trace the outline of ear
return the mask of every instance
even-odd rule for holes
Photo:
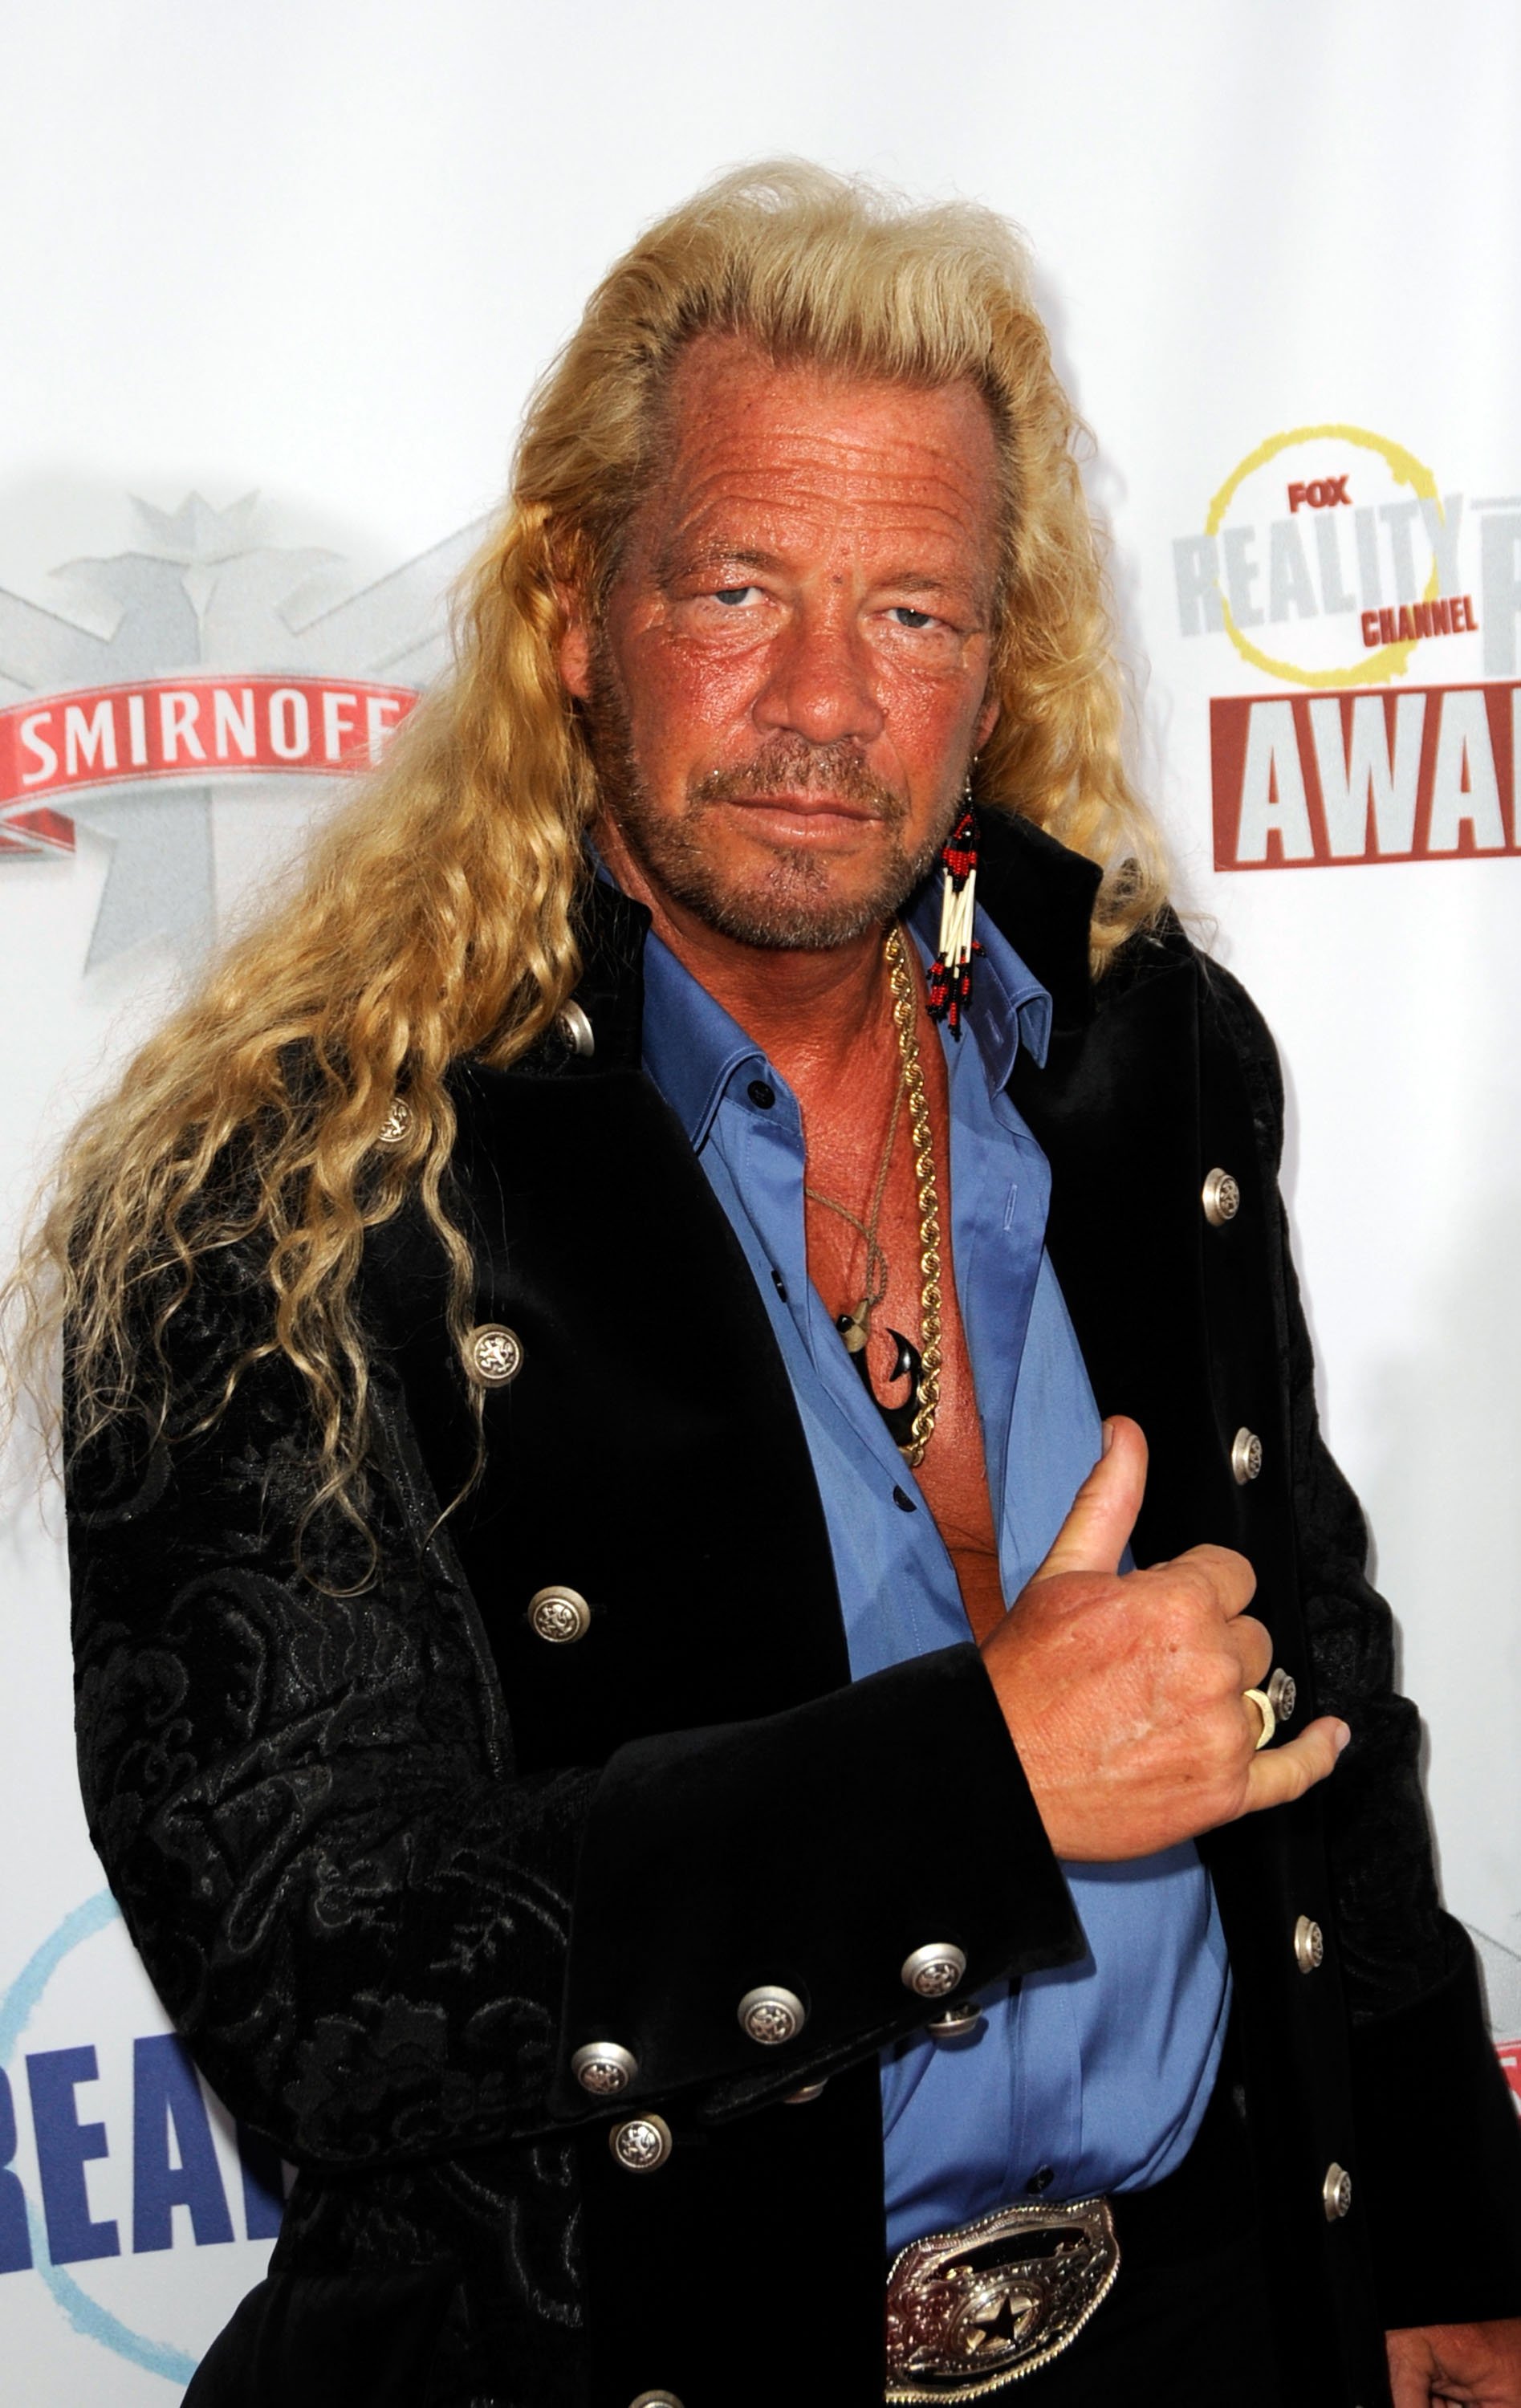
[[[997,693],[990,690],[985,698],[975,725],[972,750],[974,753],[982,751],[1000,717],[1001,704]]]
[[[557,664],[562,684],[575,699],[588,701],[591,688],[591,641],[589,622],[580,587],[571,583],[556,587],[564,623],[557,649]]]

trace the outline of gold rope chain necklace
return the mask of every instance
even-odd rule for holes
[[[932,1127],[917,1034],[918,996],[900,928],[895,921],[884,942],[884,955],[889,971],[893,1015],[910,1114],[919,1225],[921,1278],[919,1402],[907,1444],[899,1450],[912,1469],[921,1465],[938,1415],[942,1361],[940,1223]]]
[[[931,1123],[917,1036],[918,998],[900,929],[895,922],[884,941],[884,958],[889,971],[892,1011],[901,1067],[887,1137],[867,1221],[809,1185],[804,1195],[845,1219],[866,1240],[866,1293],[854,1312],[841,1314],[836,1324],[852,1356],[864,1354],[875,1308],[884,1300],[887,1284],[887,1262],[877,1235],[887,1176],[903,1101],[909,1105],[920,1230],[920,1342],[914,1389],[915,1410],[901,1454],[914,1470],[921,1465],[937,1418],[941,1368],[940,1216]],[[901,1409],[880,1407],[892,1424]],[[869,1392],[874,1394],[863,1362],[857,1361]]]

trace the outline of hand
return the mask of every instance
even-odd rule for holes
[[[1121,1576],[1117,1569],[1144,1493],[1148,1450],[1138,1425],[1118,1417],[1106,1426],[1106,1452],[1083,1485],[1047,1558],[983,1649],[984,1661],[1055,1854],[1067,1859],[1109,1862],[1152,1854],[1250,1812],[1297,1798],[1331,1771],[1348,1733],[1333,1717],[1319,1718],[1292,1742],[1259,1754],[1260,1713],[1241,1693],[1265,1679],[1272,1659],[1269,1633],[1245,1609],[1256,1590],[1255,1573],[1242,1555],[1203,1544],[1168,1564]]]
[[[1521,2408],[1521,2317],[1482,2323],[1399,2329],[1386,2333],[1386,2348],[1395,2408],[1428,2408],[1430,2401],[1473,2403],[1473,2408]]]

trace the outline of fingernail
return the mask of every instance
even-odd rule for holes
[[[1348,1726],[1343,1723],[1339,1723],[1336,1743],[1338,1756],[1346,1748],[1352,1736]]]
[[[1102,1426],[1102,1455],[1106,1456],[1112,1449],[1114,1434],[1114,1426],[1112,1421],[1106,1420]]]

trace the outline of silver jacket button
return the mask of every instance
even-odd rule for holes
[[[595,1054],[595,1036],[590,1020],[580,1003],[571,998],[555,1016],[556,1029],[570,1052],[583,1058],[591,1058]]]
[[[900,1969],[900,1977],[904,1985],[917,1996],[929,1999],[946,1998],[958,1987],[967,1971],[967,1960],[963,1952],[952,1943],[929,1943],[913,1950]]]
[[[1340,2220],[1349,2214],[1352,2201],[1352,2177],[1339,2163],[1333,2161],[1327,2169],[1323,2186],[1323,2201],[1327,2221],[1333,2222]]]
[[[1296,1921],[1293,1942],[1295,1957],[1299,1971],[1307,1974],[1318,1969],[1323,1962],[1325,1951],[1323,1931],[1318,1923],[1302,1914]]]
[[[377,1134],[377,1141],[382,1145],[393,1146],[402,1144],[410,1134],[414,1122],[413,1108],[400,1096],[394,1097],[385,1118]]]
[[[516,1333],[503,1325],[486,1324],[474,1326],[466,1337],[463,1349],[466,1372],[478,1384],[487,1387],[503,1387],[514,1380],[523,1366],[524,1347]]]
[[[638,2061],[634,2055],[619,2043],[604,2041],[584,2044],[575,2051],[570,2061],[570,2070],[581,2086],[590,2094],[600,2097],[616,2096],[624,2090],[638,2071]]]
[[[792,2040],[807,2022],[807,2010],[797,1995],[780,1985],[763,1985],[748,1991],[739,2002],[737,2014],[741,2027],[750,2039],[763,2045],[778,2045]]]
[[[1241,1427],[1236,1434],[1231,1450],[1231,1469],[1238,1484],[1246,1484],[1258,1477],[1263,1466],[1263,1449],[1261,1440],[1248,1428]]]
[[[1265,1692],[1278,1723],[1285,1723],[1291,1719],[1296,1710],[1298,1695],[1297,1684],[1292,1675],[1282,1668],[1275,1668],[1265,1686]]]
[[[791,2093],[785,2094],[782,2103],[793,2105],[811,2103],[822,2096],[827,2086],[826,2079],[820,2079],[801,2086]]]
[[[1241,1194],[1237,1181],[1227,1170],[1217,1168],[1210,1171],[1203,1184],[1201,1199],[1206,1219],[1212,1226],[1220,1226],[1234,1219],[1240,1209]]]
[[[654,2170],[663,2165],[670,2156],[673,2143],[669,2127],[660,2115],[652,2114],[620,2122],[611,2127],[609,2137],[611,2153],[618,2164],[627,2171],[643,2172]]]
[[[953,2000],[926,2025],[926,2029],[936,2041],[945,2041],[961,2037],[974,2029],[983,2019],[983,2011],[975,2000],[966,1999]]]
[[[577,1591],[565,1585],[555,1585],[537,1591],[530,1599],[527,1611],[529,1623],[535,1634],[546,1642],[558,1645],[572,1643],[583,1638],[591,1623],[591,1611],[585,1598]]]
[[[663,2389],[642,2391],[629,2404],[629,2408],[683,2408],[683,2404],[675,2393]]]

